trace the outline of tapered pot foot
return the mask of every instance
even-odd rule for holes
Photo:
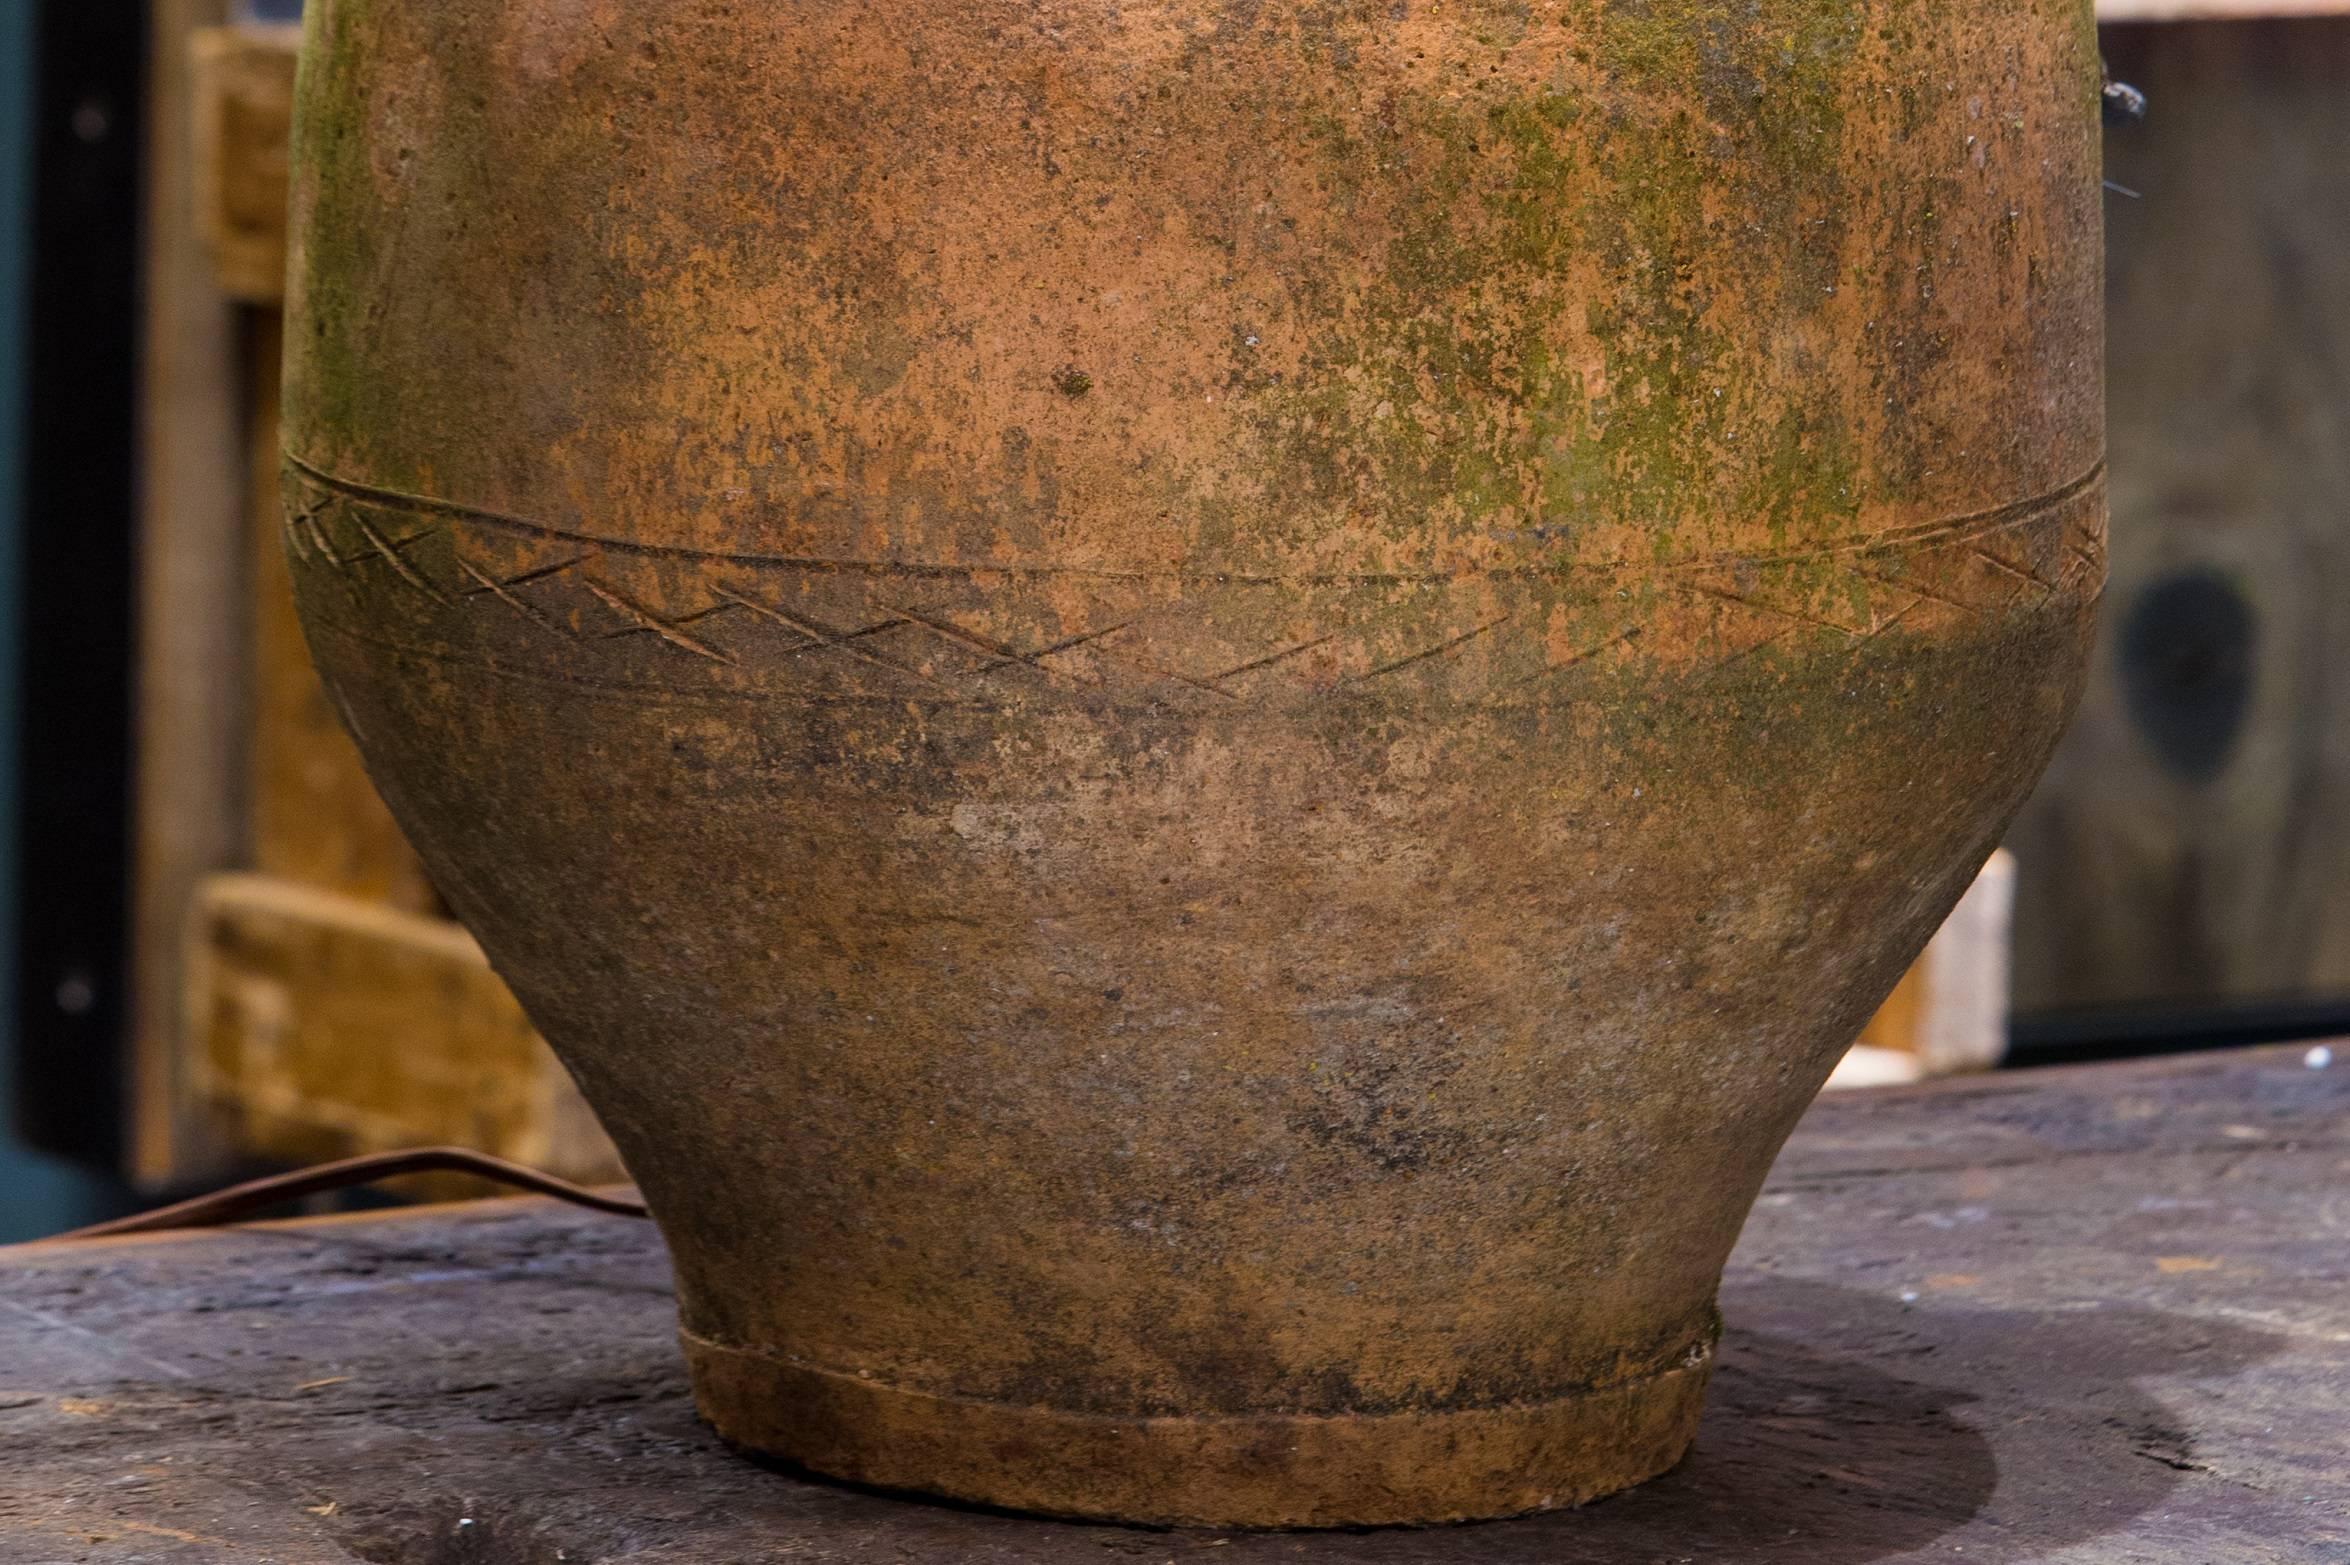
[[[828,1476],[1040,1514],[1153,1524],[1265,1528],[1425,1524],[1495,1518],[1578,1505],[1657,1476],[1679,1463],[1694,1435],[1714,1352],[1711,1340],[1695,1342],[1667,1368],[1547,1400],[1482,1407],[1369,1414],[1119,1417],[927,1393],[684,1334],[699,1410],[730,1443]]]

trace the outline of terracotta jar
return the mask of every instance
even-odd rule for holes
[[[385,794],[446,892],[604,1116],[667,1234],[700,1406],[727,1439],[831,1475],[1045,1512],[1217,1525],[1381,1523],[1489,1516],[1578,1503],[1669,1468],[1690,1440],[1716,1341],[1716,1280],[1772,1156],[1840,1052],[2001,834],[2069,714],[2103,574],[2097,63],[2087,0],[1366,0],[663,0],[311,0],[299,105],[284,534],[316,657]]]

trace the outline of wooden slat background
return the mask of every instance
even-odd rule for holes
[[[2054,766],[2009,839],[2020,861],[2014,966],[2018,1010],[2146,1003],[2195,1004],[2350,994],[2350,20],[2212,22],[2105,29],[2109,70],[2149,94],[2146,122],[2107,133],[2108,175],[2140,195],[2108,197],[2111,574],[2093,686]]]
[[[149,213],[139,566],[139,627],[136,750],[138,762],[132,926],[132,1173],[157,1180],[183,1168],[182,1150],[194,1138],[182,1091],[183,932],[194,890],[205,874],[241,863],[245,849],[245,722],[249,692],[246,445],[243,400],[252,373],[238,308],[222,291],[197,212],[191,36],[226,13],[224,0],[155,0],[150,17]]]

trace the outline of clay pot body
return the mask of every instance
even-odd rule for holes
[[[833,1475],[1053,1513],[1230,1524],[1377,1523],[1486,1516],[1576,1503],[1667,1469],[1690,1440],[1715,1340],[1717,1278],[1773,1154],[1849,1039],[1994,844],[2070,712],[2103,572],[2096,61],[2087,3],[1243,2],[312,0],[298,116],[285,535],[315,655],[384,792],[445,890],[605,1118],[668,1236],[700,1405],[729,1439]]]

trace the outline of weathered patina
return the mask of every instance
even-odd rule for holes
[[[1712,1350],[1717,1276],[1771,1157],[1841,1049],[1993,845],[2071,709],[2103,570],[2096,55],[2083,0],[1570,0],[977,0],[964,4],[569,0],[313,0],[300,94],[287,398],[287,545],[314,651],[375,775],[441,886],[597,1105],[668,1234],[701,1405],[728,1437],[828,1473],[1053,1513],[1305,1526],[1476,1517],[1577,1503],[1670,1467],[1690,1438]]]

